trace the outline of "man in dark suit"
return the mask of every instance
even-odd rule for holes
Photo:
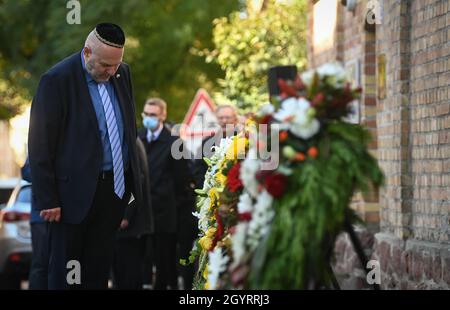
[[[113,271],[114,288],[121,290],[139,290],[143,288],[143,283],[144,259],[147,240],[154,231],[153,214],[151,202],[149,172],[145,147],[141,139],[137,138],[136,141],[140,168],[143,198],[143,204],[138,206],[134,200],[126,209],[125,214],[116,237],[114,252]]]
[[[139,204],[142,198],[139,169],[135,140],[137,135],[136,130],[134,101],[129,67],[122,61],[124,51],[125,35],[119,26],[109,23],[101,23],[87,37],[83,50],[59,62],[42,76],[32,104],[28,142],[33,191],[33,202],[43,218],[50,223],[48,232],[50,240],[49,289],[78,288],[103,289],[107,287],[115,234],[123,217],[125,208],[132,194]]]
[[[152,98],[147,100],[142,114],[144,127],[138,133],[139,137],[145,145],[148,161],[152,204],[154,215],[155,231],[153,241],[154,257],[156,268],[156,272],[155,289],[177,289],[176,235],[178,222],[177,221],[177,209],[183,201],[183,197],[188,186],[188,173],[186,161],[183,159],[175,160],[172,154],[172,144],[177,140],[177,136],[172,136],[170,131],[163,125],[166,118],[166,104],[161,98]]]
[[[205,157],[209,158],[213,155],[212,146],[219,146],[222,138],[229,137],[236,135],[239,130],[238,127],[238,123],[239,117],[235,107],[230,105],[225,104],[217,106],[215,112],[220,128],[214,135],[207,137],[202,141],[201,147],[197,150],[196,154],[201,154],[201,159],[193,159],[190,164],[192,175],[193,173],[196,188],[203,188],[203,185],[208,166],[203,159]]]

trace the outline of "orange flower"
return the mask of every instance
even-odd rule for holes
[[[314,158],[316,158],[318,154],[318,151],[316,147],[312,147],[310,148],[309,148],[308,152],[308,156]]]
[[[281,142],[285,141],[288,137],[288,132],[286,131],[281,131],[279,134],[280,142]]]
[[[306,159],[305,155],[301,152],[297,152],[295,155],[294,160],[297,161],[304,161]]]

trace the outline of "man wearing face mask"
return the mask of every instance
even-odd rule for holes
[[[144,128],[138,131],[138,135],[144,144],[148,160],[151,195],[154,219],[154,232],[152,240],[153,246],[146,251],[152,251],[156,267],[156,274],[155,289],[177,289],[176,235],[177,229],[177,209],[182,203],[188,183],[188,169],[185,159],[175,160],[171,153],[172,145],[177,139],[164,125],[167,115],[167,105],[161,98],[150,98],[145,103],[142,115]]]

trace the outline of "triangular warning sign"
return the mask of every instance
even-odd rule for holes
[[[214,103],[208,94],[205,89],[199,89],[183,121],[183,136],[208,136],[214,133],[217,127],[217,119],[214,112],[215,108],[215,104]]]
[[[182,138],[187,142],[186,145],[191,152],[195,151],[197,147],[199,147],[203,138],[214,134],[217,129],[217,119],[214,112],[215,110],[215,104],[208,94],[207,91],[201,88],[197,92],[184,119],[182,129],[180,133]]]

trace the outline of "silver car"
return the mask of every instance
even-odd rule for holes
[[[0,289],[20,289],[21,281],[27,279],[31,261],[32,250],[31,241],[31,234],[29,221],[31,210],[31,184],[25,181],[20,181],[13,191],[8,202],[4,208],[0,210]]]

